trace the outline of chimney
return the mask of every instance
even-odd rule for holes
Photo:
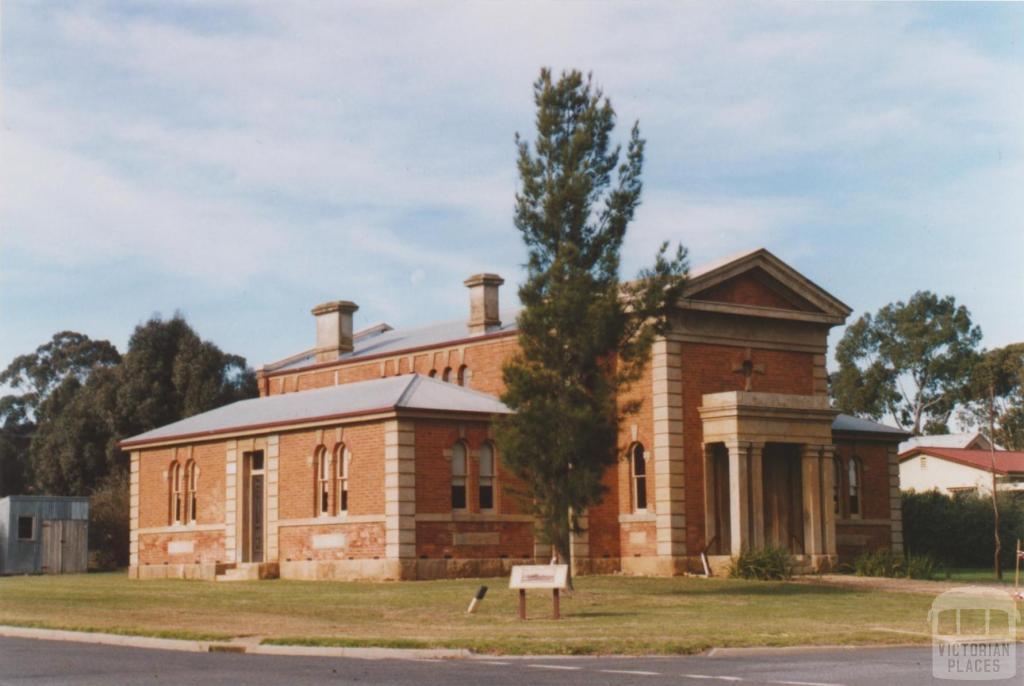
[[[470,289],[470,315],[468,326],[470,335],[477,335],[486,333],[489,327],[500,327],[501,323],[499,315],[499,288],[505,281],[497,274],[475,274],[464,281],[464,285]]]
[[[312,313],[316,318],[316,345],[315,350],[317,363],[335,360],[340,354],[353,351],[353,313],[359,308],[355,303],[348,301],[331,301],[317,306],[312,309]]]

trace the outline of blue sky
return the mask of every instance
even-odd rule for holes
[[[7,0],[2,11],[0,182],[0,365],[44,342],[57,330],[74,329],[124,348],[133,327],[155,313],[183,312],[201,334],[257,366],[313,344],[312,305],[335,298],[358,302],[357,326],[383,320],[397,326],[461,317],[467,312],[466,275],[487,270],[505,275],[504,302],[510,302],[525,254],[512,223],[516,131],[532,134],[532,83],[541,66],[591,70],[619,113],[621,138],[636,118],[648,143],[644,200],[625,246],[625,276],[636,272],[664,239],[689,246],[694,266],[756,246],[765,246],[853,307],[855,316],[924,289],[953,295],[971,310],[990,347],[1024,339],[1024,6],[1005,4],[500,3],[38,2]]]

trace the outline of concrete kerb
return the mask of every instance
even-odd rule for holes
[[[364,659],[464,659],[472,656],[471,651],[464,649],[400,649],[373,647],[332,647],[253,644],[249,641],[236,639],[228,641],[199,641],[113,634],[8,626],[0,626],[0,637],[61,641],[150,649],[192,652],[227,652],[287,656],[338,657]]]

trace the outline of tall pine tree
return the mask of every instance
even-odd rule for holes
[[[516,197],[515,222],[528,249],[527,279],[518,292],[524,308],[518,318],[520,353],[504,366],[504,402],[516,413],[499,424],[497,435],[503,461],[524,485],[542,534],[562,562],[570,561],[570,537],[581,532],[580,517],[604,496],[603,476],[619,457],[618,428],[623,417],[638,408],[618,402],[619,392],[638,379],[649,359],[652,342],[667,327],[668,313],[681,296],[687,270],[686,253],[681,245],[672,256],[664,243],[650,268],[642,270],[634,282],[624,283],[619,280],[620,253],[626,230],[640,202],[644,143],[635,124],[621,165],[621,147],[610,145],[616,117],[608,98],[578,71],[563,73],[556,83],[546,68],[534,84],[537,136],[533,146],[516,136],[521,187]]]

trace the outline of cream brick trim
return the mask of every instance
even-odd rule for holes
[[[369,523],[381,523],[385,522],[385,515],[381,514],[372,514],[370,515],[355,515],[300,518],[286,519],[277,521],[277,528],[307,526],[324,526]]]
[[[657,536],[657,555],[676,557],[686,555],[686,545],[682,404],[682,344],[662,338],[653,343],[651,364],[652,378],[652,407],[654,430],[653,444],[655,493],[653,499]]]
[[[240,476],[237,441],[231,440],[226,442],[225,475],[225,559],[230,562],[240,561],[240,548],[237,544],[237,519],[240,508],[237,507],[239,490],[238,485]]]
[[[654,513],[640,512],[634,513],[626,513],[618,515],[618,522],[620,523],[642,523],[640,522],[652,523],[657,521],[657,517]]]
[[[278,559],[278,525],[279,503],[279,437],[276,433],[267,437],[266,444],[266,461],[265,465],[266,493],[266,518],[267,522],[266,533],[266,552],[265,561],[273,561]]]
[[[204,524],[200,525],[178,525],[142,528],[136,530],[138,535],[167,534],[184,534],[201,532],[224,531],[226,527],[222,524]]]
[[[140,451],[133,451],[130,455],[130,533],[129,537],[130,563],[131,567],[137,567],[139,562],[139,546],[138,542],[139,532],[140,471]]]
[[[395,419],[385,422],[385,515],[386,519],[385,546],[385,556],[389,559],[414,559],[416,551],[415,538],[415,422]]]
[[[535,518],[530,515],[514,514],[500,514],[492,512],[478,512],[457,511],[450,513],[422,513],[414,515],[415,521],[432,522],[533,522]]]

